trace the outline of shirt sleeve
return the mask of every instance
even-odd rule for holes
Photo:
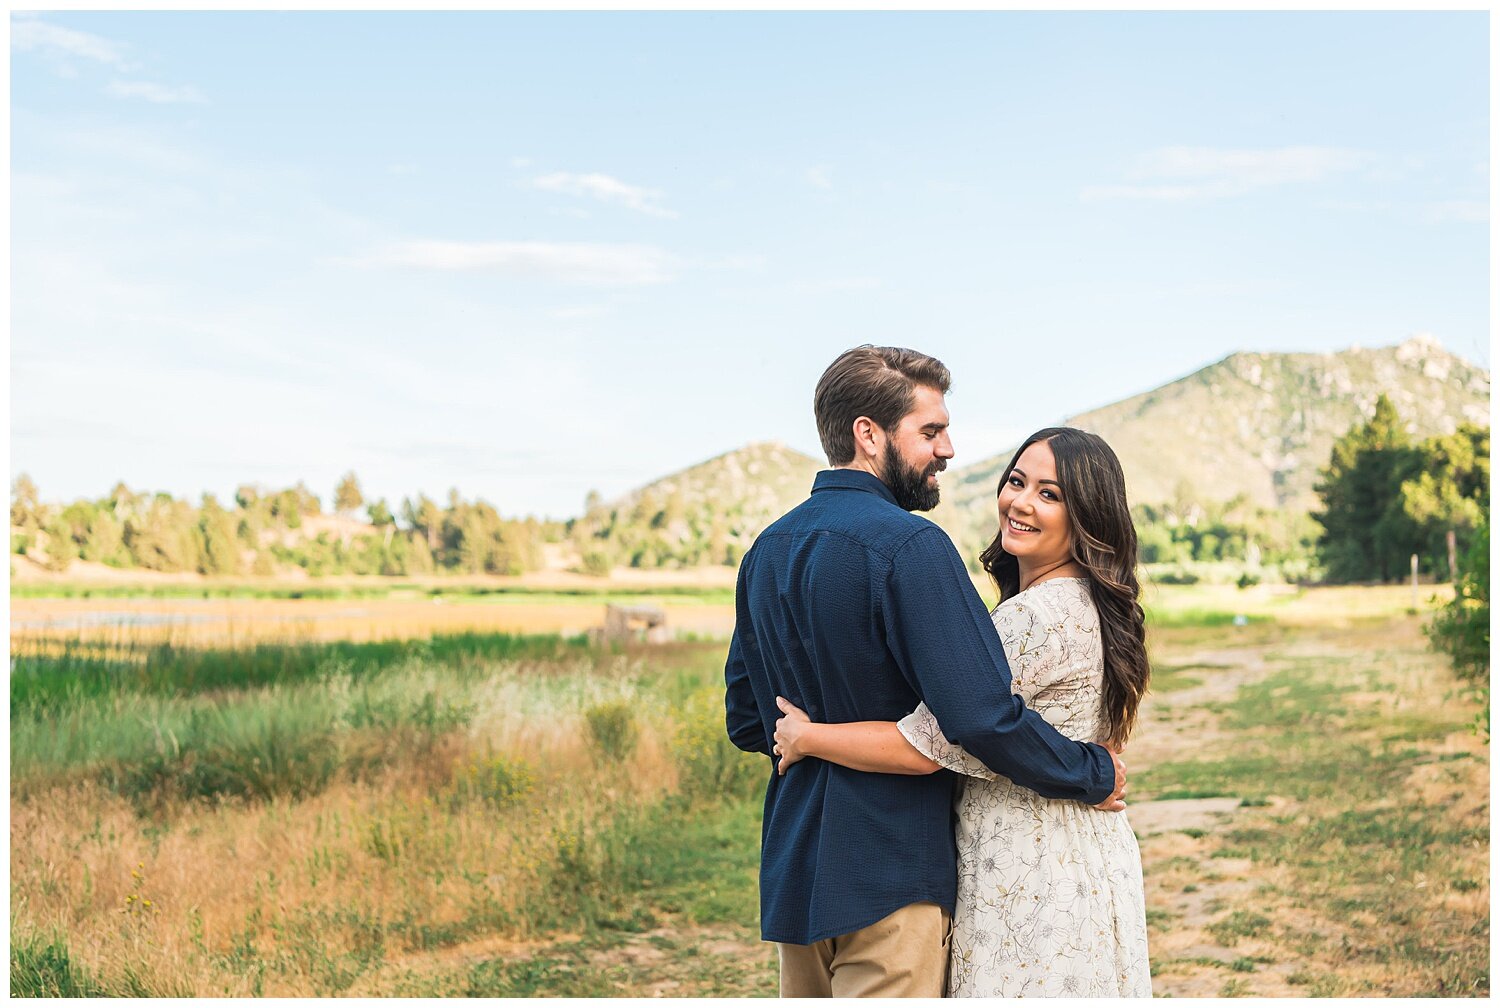
[[[914,533],[893,557],[880,609],[888,646],[915,691],[936,717],[948,740],[960,746],[993,771],[1045,797],[1072,799],[1093,805],[1103,801],[1114,791],[1113,761],[1102,747],[1066,738],[1011,692],[1011,674],[999,637],[953,545],[942,530],[933,525]]]
[[[766,724],[753,691],[744,652],[744,643],[746,636],[755,632],[748,619],[749,609],[745,596],[744,570],[748,559],[741,566],[736,595],[736,622],[725,667],[726,694],[725,699],[727,732],[730,739],[741,750],[771,756],[771,744],[767,737]]]
[[[917,709],[897,723],[898,729],[911,745],[929,759],[952,771],[969,776],[993,781],[999,777],[981,762],[970,755],[961,747],[948,741],[930,710],[924,702]]]

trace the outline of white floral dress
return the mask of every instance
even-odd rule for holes
[[[957,814],[958,884],[947,995],[957,997],[1071,996],[1076,997],[1151,997],[1143,883],[1138,845],[1125,813],[1104,812],[1073,801],[1046,799],[999,776],[947,739],[925,703],[898,724],[905,738],[935,762],[965,775],[955,805]],[[1084,579],[1058,577],[1040,583],[1002,603],[992,614],[1013,673],[1013,690],[1066,737],[1101,743],[1108,734],[1102,706],[1103,655],[1096,609]]]

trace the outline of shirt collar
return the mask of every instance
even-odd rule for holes
[[[873,474],[857,469],[830,469],[820,471],[816,474],[812,490],[815,493],[821,490],[854,490],[874,493],[882,497],[892,504],[899,506],[889,487]]]

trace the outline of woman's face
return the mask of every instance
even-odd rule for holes
[[[1071,556],[1071,536],[1062,488],[1058,485],[1054,453],[1047,442],[1040,441],[1026,447],[998,494],[998,507],[1003,549],[1028,566],[1046,566],[1067,561]]]

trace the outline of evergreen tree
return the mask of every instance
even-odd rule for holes
[[[1422,531],[1403,508],[1402,483],[1416,476],[1422,464],[1422,452],[1411,444],[1391,401],[1383,394],[1378,397],[1371,421],[1353,428],[1334,444],[1328,467],[1321,471],[1321,481],[1315,488],[1325,508],[1312,517],[1324,528],[1316,546],[1328,580],[1334,582],[1399,580],[1409,572],[1409,556],[1422,548]]]

